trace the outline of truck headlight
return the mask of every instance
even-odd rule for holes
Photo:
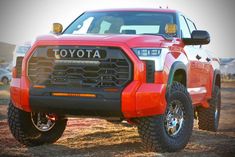
[[[164,67],[164,63],[165,59],[166,56],[169,51],[169,49],[167,48],[135,48],[131,49],[133,50],[136,55],[137,55],[140,60],[151,60],[155,62],[155,71],[162,71]]]
[[[161,50],[163,49],[155,48],[133,48],[133,50],[138,57],[145,57],[150,56],[154,57],[155,56],[159,56],[161,54]]]

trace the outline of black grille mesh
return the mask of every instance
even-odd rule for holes
[[[57,86],[88,87],[123,87],[131,80],[132,74],[131,69],[132,71],[132,65],[128,58],[124,55],[121,49],[117,48],[112,48],[104,47],[101,49],[106,51],[107,55],[105,58],[97,60],[100,63],[98,65],[86,64],[81,65],[73,64],[58,64],[55,59],[54,55],[48,55],[46,51],[50,48],[38,48],[29,61],[28,66],[28,75],[30,80],[32,84],[52,86]],[[75,59],[78,60],[83,60],[81,59]],[[91,49],[92,47],[88,47]]]

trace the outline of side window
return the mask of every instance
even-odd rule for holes
[[[194,30],[196,30],[195,24],[190,20],[188,18],[187,21],[191,34]]]
[[[181,33],[181,37],[184,38],[191,38],[191,33],[190,32],[187,24],[184,17],[182,16],[181,15],[179,20],[180,20]]]

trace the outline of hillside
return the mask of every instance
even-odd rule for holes
[[[0,60],[3,60],[8,63],[12,61],[13,56],[13,52],[15,48],[15,45],[2,42],[0,42]]]
[[[226,75],[229,74],[235,74],[235,58],[222,58],[221,60],[220,58],[221,68],[221,73]]]

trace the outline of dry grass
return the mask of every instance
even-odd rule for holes
[[[235,79],[226,79],[222,78],[222,82],[227,83],[231,82],[235,82]]]
[[[9,97],[10,95],[8,91],[4,90],[5,91],[0,91],[0,99],[9,99]]]

